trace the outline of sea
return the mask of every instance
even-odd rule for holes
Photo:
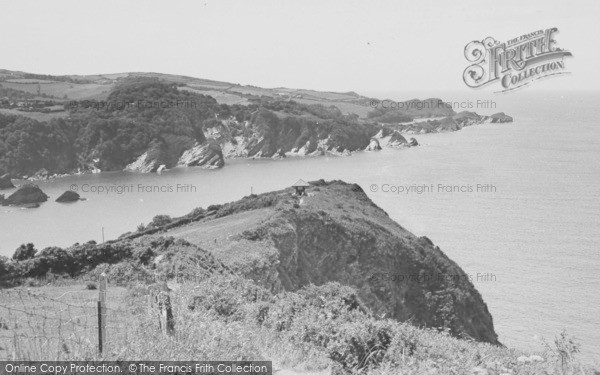
[[[225,168],[217,170],[186,168],[168,170],[159,175],[112,172],[66,177],[37,183],[52,198],[36,210],[0,206],[0,255],[10,256],[21,243],[33,243],[38,250],[50,246],[67,246],[92,240],[109,240],[149,222],[157,213],[180,217],[197,207],[236,200],[244,196],[288,187],[298,180],[339,179],[361,185],[370,198],[400,224],[417,235],[428,237],[468,273],[489,307],[500,341],[507,346],[528,351],[543,351],[544,341],[552,345],[555,337],[565,330],[581,343],[580,358],[586,362],[600,364],[600,104],[600,92],[524,90],[502,95],[475,91],[440,94],[389,92],[385,93],[362,93],[398,100],[439,96],[450,102],[456,111],[468,110],[487,115],[502,111],[514,117],[514,123],[473,125],[456,132],[413,135],[421,145],[407,149],[386,149],[376,152],[359,152],[349,156],[290,157],[284,160],[228,160]],[[61,205],[53,200],[66,190],[75,190],[88,200]]]

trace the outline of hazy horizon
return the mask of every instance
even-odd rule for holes
[[[595,19],[600,10],[600,3],[589,0],[548,4],[540,0],[524,3],[509,1],[499,9],[494,3],[471,0],[452,5],[438,0],[418,5],[384,1],[346,1],[287,3],[264,0],[254,2],[226,1],[181,2],[169,5],[155,1],[106,2],[65,0],[45,3],[29,1],[5,3],[0,18],[0,33],[18,36],[7,38],[3,44],[3,69],[58,75],[86,75],[131,72],[152,72],[181,75],[269,88],[284,87],[346,92],[434,90],[438,92],[450,90],[470,90],[462,80],[463,71],[469,65],[464,56],[464,48],[469,42],[491,36],[502,42],[536,30],[557,27],[556,42],[558,47],[571,51],[574,57],[566,59],[566,69],[571,75],[537,82],[525,90],[554,90],[595,89],[598,85],[596,63],[600,58],[600,50],[588,46],[590,36],[600,35],[600,28]],[[492,85],[474,93],[499,91],[497,85]]]

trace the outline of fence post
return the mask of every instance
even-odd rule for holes
[[[174,332],[174,319],[172,311],[172,307],[169,293],[165,291],[161,291],[158,296],[159,304],[159,321],[160,327],[164,335],[172,335]]]
[[[106,348],[106,307],[107,277],[105,273],[102,273],[100,276],[99,288],[98,311],[98,350],[101,355]]]

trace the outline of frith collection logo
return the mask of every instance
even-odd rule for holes
[[[473,41],[466,45],[464,52],[466,59],[473,64],[466,68],[463,74],[464,81],[469,87],[478,88],[498,81],[503,89],[498,92],[504,92],[520,88],[542,78],[566,74],[564,58],[572,55],[569,51],[556,47],[556,41],[552,38],[558,31],[557,27],[544,30],[538,30],[510,40],[504,43],[500,43],[491,37],[486,38],[481,41]]]

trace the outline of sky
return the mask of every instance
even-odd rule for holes
[[[144,71],[177,74],[264,87],[307,88],[330,91],[384,92],[389,91],[446,91],[467,89],[461,77],[468,64],[463,49],[471,41],[491,36],[500,41],[505,41],[536,30],[557,27],[556,46],[572,51],[573,56],[565,61],[570,75],[545,80],[534,84],[537,89],[585,90],[597,89],[600,79],[597,67],[600,60],[599,36],[600,0],[539,1],[486,1],[482,0],[446,1],[367,1],[345,0],[335,1],[237,0],[163,1],[147,0],[109,1],[59,1],[0,0],[0,34],[2,38],[0,68],[57,75],[110,73]],[[499,85],[482,90],[498,91]]]

